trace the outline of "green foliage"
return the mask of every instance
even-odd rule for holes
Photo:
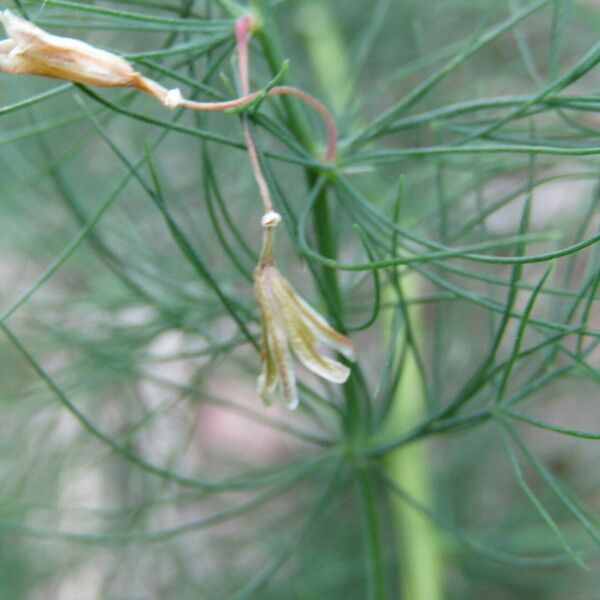
[[[133,90],[101,90],[39,78],[2,75],[0,234],[0,476],[0,598],[399,598],[433,600],[444,598],[592,598],[597,591],[600,532],[598,428],[600,308],[598,77],[600,14],[593,1],[545,0],[324,1],[255,0],[248,7],[232,0],[23,1],[10,6],[50,31],[78,38],[122,54],[141,72],[199,101],[237,98],[234,19],[249,9],[260,24],[251,41],[251,89],[265,91],[242,115],[169,110]],[[260,323],[251,280],[261,243],[260,202],[246,154],[239,119],[248,116],[275,206],[285,220],[276,247],[279,268],[307,300],[356,343],[358,359],[346,384],[334,387],[299,370],[301,405],[297,412],[258,403]],[[322,125],[295,98],[265,96],[279,81],[300,86],[334,108],[341,141],[334,163],[322,161]]]

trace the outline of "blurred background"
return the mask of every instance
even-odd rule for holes
[[[322,253],[316,224],[309,218],[304,239],[297,226],[309,199],[311,158],[295,137],[282,102],[266,100],[252,121],[277,206],[286,219],[277,247],[279,267],[307,300],[353,338],[358,350],[357,401],[377,415],[366,429],[375,449],[399,438],[392,449],[357,458],[348,449],[344,417],[348,389],[325,384],[299,369],[303,407],[291,413],[281,404],[265,408],[257,397],[259,323],[251,276],[261,244],[259,197],[243,147],[239,116],[166,110],[150,98],[128,90],[89,90],[58,80],[0,74],[0,425],[0,598],[37,600],[237,598],[574,599],[599,598],[599,424],[600,255],[594,237],[599,231],[599,5],[596,1],[414,0],[263,0],[290,66],[288,81],[321,99],[332,111],[340,132],[339,172],[348,185],[330,192],[332,256],[348,264],[396,258],[395,242],[408,257],[449,246],[499,258],[499,262],[444,257],[378,270],[334,270],[343,295],[343,316],[333,314],[321,284],[328,279],[318,261],[307,257],[301,242]],[[75,37],[129,57],[137,70],[196,99],[213,100],[237,96],[231,3],[206,0],[72,2],[2,2],[56,35]],[[258,35],[250,44],[252,89],[265,86],[273,77]],[[459,405],[440,426],[421,431],[404,451],[402,436],[456,401]],[[589,239],[593,242],[555,258],[514,266],[506,257],[548,254]],[[155,171],[167,209],[185,241],[176,235],[158,206],[149,161]],[[387,110],[416,90],[423,91],[377,130],[369,129]],[[490,407],[503,403],[518,415],[505,429]],[[324,132],[312,114],[302,112],[320,152]],[[373,469],[370,493],[360,487],[363,460]],[[427,248],[393,229],[395,224],[434,243]],[[455,61],[438,83],[425,85]]]

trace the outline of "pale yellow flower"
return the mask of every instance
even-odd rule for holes
[[[89,85],[104,87],[131,87],[150,94],[166,106],[171,107],[177,106],[182,98],[179,90],[167,90],[156,82],[137,73],[127,61],[116,55],[100,49],[80,40],[52,35],[27,20],[15,15],[9,10],[0,12],[0,19],[9,38],[0,42],[0,71],[12,74],[25,74],[43,76],[66,80]]]
[[[262,330],[262,371],[258,382],[259,394],[265,402],[270,403],[276,395],[278,385],[291,410],[299,405],[295,374],[292,363],[292,352],[302,364],[317,375],[334,383],[344,383],[350,375],[350,369],[341,363],[324,355],[318,348],[319,343],[339,352],[354,361],[355,353],[352,341],[329,326],[325,319],[300,297],[275,266],[272,255],[272,245],[273,229],[281,219],[277,213],[268,213],[263,217],[264,239],[262,253],[254,274],[256,295],[260,310]]]

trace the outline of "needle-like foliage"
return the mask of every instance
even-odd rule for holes
[[[495,598],[595,598],[600,584],[600,417],[600,133],[600,11],[592,0],[391,1],[239,0],[17,0],[6,3],[7,40],[0,42],[0,366],[0,598],[332,598],[429,600]],[[74,48],[93,61],[119,67],[120,80],[92,78],[71,53]],[[23,37],[28,31],[52,46],[52,61]],[[263,213],[277,217],[277,236],[260,226]],[[266,262],[262,234],[270,243]]]

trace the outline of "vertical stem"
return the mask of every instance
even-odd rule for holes
[[[438,530],[424,515],[408,505],[396,495],[391,494],[390,499],[397,550],[400,582],[403,598],[423,600],[443,600],[442,580],[442,566]],[[425,416],[426,403],[422,376],[412,347],[406,347],[407,353],[388,417],[386,433],[393,436],[399,435],[419,424]],[[391,479],[417,501],[428,507],[432,506],[431,471],[425,442],[415,442],[391,452],[385,459],[385,468]],[[414,305],[404,317],[411,322],[412,334],[417,340],[422,329],[420,305]],[[403,279],[404,294],[412,296],[418,291],[418,280],[412,277]],[[397,351],[399,357],[402,353],[403,345],[409,341],[399,341]],[[385,291],[388,297],[393,297],[391,288]],[[399,336],[399,340],[406,340],[406,336]]]
[[[312,35],[305,31],[305,42],[310,59],[321,88],[330,102],[335,106],[341,107],[346,101],[348,93],[347,82],[351,81],[351,68],[346,58],[348,54],[340,32],[330,11],[317,0],[304,0],[299,7],[299,15],[304,10],[309,10],[308,20],[310,24]],[[370,425],[371,419],[370,404],[364,399],[368,393],[359,369],[355,366],[354,375],[345,383],[344,396],[346,400],[346,433],[350,439],[358,439]],[[337,246],[336,229],[324,187],[324,193],[314,206],[313,215],[316,244],[321,254],[331,257],[337,256]],[[344,315],[344,304],[339,290],[336,271],[325,268],[322,271],[325,284],[330,290],[335,290],[336,294],[330,303],[330,311],[333,315],[338,329],[343,329]],[[334,155],[328,154],[330,158]]]
[[[356,470],[356,480],[359,498],[361,504],[364,523],[364,529],[365,547],[367,551],[367,577],[369,600],[384,600],[384,588],[383,565],[381,547],[381,540],[375,492],[374,493],[372,475],[367,466],[359,465]]]
[[[251,0],[258,24],[257,35],[272,73],[278,73],[284,59],[282,48],[271,7],[265,0]],[[314,205],[313,216],[316,244],[320,253],[331,258],[336,256],[335,230],[332,226],[326,187],[324,187]],[[302,145],[310,151],[314,152],[313,134],[304,114],[298,107],[294,100],[283,95],[281,98],[290,129]],[[349,437],[356,438],[360,431],[360,425],[363,420],[363,411],[354,376],[344,384],[344,395],[346,402],[346,430]],[[329,314],[338,330],[343,331],[343,303],[335,270],[323,266],[321,270],[329,307]],[[309,187],[313,187],[319,174],[307,167],[306,176]]]
[[[382,549],[375,490],[373,488],[372,475],[367,465],[358,465],[356,472],[357,489],[362,509],[370,600],[382,600],[384,596]],[[361,400],[359,377],[355,375],[344,384],[345,412],[345,432],[350,445],[361,439],[368,421],[365,417],[365,402]],[[272,13],[270,9],[263,0],[253,0],[253,6],[259,13],[262,29],[259,35],[263,50],[271,69],[274,73],[278,72],[283,61],[283,55]],[[316,244],[321,254],[334,258],[337,254],[335,231],[332,223],[325,186],[314,204],[313,215]],[[336,273],[333,269],[323,268],[322,273],[324,286],[328,296],[330,312],[338,329],[343,329],[343,304]],[[290,100],[284,96],[283,101],[290,128],[300,143],[313,152],[314,148],[311,130],[304,116]],[[313,170],[307,169],[306,174],[309,188],[315,184],[318,174]],[[325,80],[321,82],[326,90],[330,82]],[[330,89],[330,96],[334,97],[338,90]]]
[[[301,0],[294,16],[303,24],[300,31],[304,38],[306,49],[314,72],[322,90],[325,94],[325,99],[336,114],[341,115],[351,96],[354,68],[350,63],[349,54],[337,21],[336,15],[328,3],[317,0]]]

